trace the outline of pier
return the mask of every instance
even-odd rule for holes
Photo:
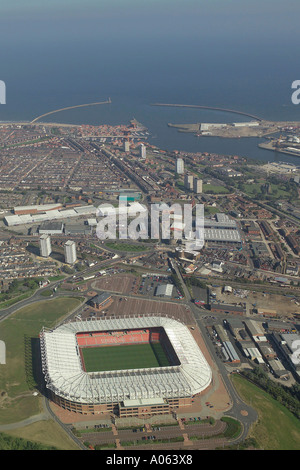
[[[263,119],[257,116],[244,112],[236,110],[234,110],[226,108],[215,107],[199,105],[195,105],[177,104],[156,103],[154,103],[150,105],[152,106],[156,106],[173,107],[177,107],[196,108],[205,109],[218,111],[231,113],[233,114],[237,114],[249,117],[255,120],[259,121],[263,121]]]
[[[112,103],[110,97],[107,101],[90,103],[86,104],[82,104],[73,106],[66,107],[48,112],[37,117],[33,120],[32,119],[31,124],[35,123],[36,122],[42,118],[49,115],[63,111],[81,107],[95,106],[96,105],[108,104]]]

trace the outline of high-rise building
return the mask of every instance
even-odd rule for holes
[[[129,141],[125,140],[124,145],[124,150],[127,154],[130,150],[130,145]]]
[[[184,162],[182,158],[178,158],[176,161],[176,173],[179,174],[183,174],[184,172]]]
[[[193,187],[193,191],[198,194],[202,193],[202,180],[197,178],[194,178]]]
[[[51,240],[49,235],[45,234],[42,234],[40,238],[40,255],[43,257],[49,257],[52,251],[51,244]]]
[[[140,147],[140,157],[143,159],[147,158],[146,157],[146,148],[144,144],[141,144]]]
[[[64,244],[65,262],[68,264],[73,264],[75,263],[77,259],[76,248],[76,244],[74,241],[70,240],[69,240]]]
[[[186,189],[193,190],[193,175],[187,174],[185,174],[184,183],[184,185]]]

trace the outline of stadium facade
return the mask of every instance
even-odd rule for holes
[[[98,319],[74,321],[63,324],[52,330],[43,329],[40,334],[42,365],[46,385],[50,399],[60,406],[68,410],[84,414],[98,414],[110,412],[120,417],[139,416],[169,413],[184,406],[191,405],[194,397],[208,389],[212,380],[211,369],[188,327],[179,321],[169,317],[149,314],[141,316],[104,318]],[[132,368],[124,370],[101,370],[101,364],[94,372],[87,372],[84,366],[81,352],[82,342],[86,336],[86,347],[93,347],[90,342],[99,340],[109,342],[106,346],[121,344],[128,340],[128,331],[133,338],[140,332],[148,333],[147,339],[155,331],[162,331],[169,357],[177,358],[167,366],[142,368]]]

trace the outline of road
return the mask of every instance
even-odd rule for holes
[[[185,303],[192,311],[195,318],[205,344],[210,354],[217,366],[222,376],[225,385],[232,400],[232,406],[230,410],[224,414],[239,420],[243,426],[243,432],[236,442],[240,442],[246,438],[248,434],[251,425],[257,420],[258,416],[255,410],[251,407],[244,403],[236,391],[231,381],[227,370],[223,362],[217,356],[213,343],[209,340],[207,338],[206,330],[201,317],[211,314],[211,311],[201,310],[193,303],[190,293],[178,268],[177,264],[173,260],[173,269],[180,280],[185,294]]]

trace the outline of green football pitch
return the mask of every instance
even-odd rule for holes
[[[81,350],[86,372],[121,370],[160,367],[171,365],[169,360],[161,344],[159,343],[134,344],[114,346],[107,346],[88,348],[82,348]]]

